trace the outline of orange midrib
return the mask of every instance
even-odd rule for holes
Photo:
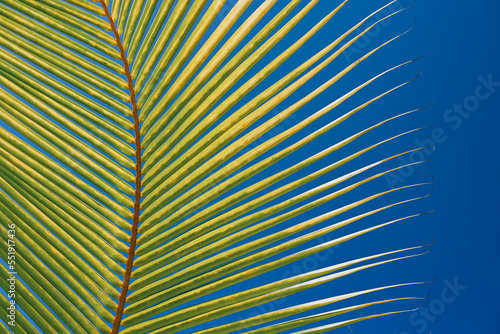
[[[123,282],[115,317],[111,333],[118,334],[128,292],[130,279],[134,260],[137,237],[139,218],[141,194],[141,150],[140,127],[135,92],[128,62],[119,34],[116,28],[115,23],[109,12],[104,0],[99,0],[103,8],[108,19],[119,49],[125,72],[129,89],[134,122],[135,142],[136,148],[135,152],[136,158],[136,178],[134,207],[132,231],[128,256]]]

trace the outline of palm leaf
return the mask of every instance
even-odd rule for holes
[[[320,5],[318,0],[291,0],[287,4],[266,0],[254,7],[251,0],[238,0],[219,21],[228,3],[224,0],[161,1],[155,0],[0,0],[0,220],[2,228],[0,303],[4,311],[15,301],[15,327],[6,312],[1,315],[0,332],[31,333],[227,333],[244,331],[248,333],[322,333],[366,320],[412,310],[421,297],[376,298],[376,292],[400,291],[423,282],[372,287],[295,305],[238,321],[226,316],[292,295],[362,271],[426,254],[430,246],[417,246],[374,254],[252,287],[252,279],[351,240],[422,215],[413,214],[360,229],[356,222],[416,201],[425,196],[405,197],[408,189],[423,191],[426,182],[389,190],[381,189],[349,203],[338,200],[395,171],[424,161],[394,168],[386,166],[393,160],[422,148],[385,156],[356,169],[351,162],[421,129],[410,129],[365,145],[350,155],[320,169],[312,166],[363,138],[420,109],[395,115],[352,135],[285,168],[286,159],[340,127],[345,121],[414,80],[398,83],[313,131],[308,130],[370,86],[414,61],[404,62],[364,81],[323,108],[279,131],[276,126],[307,108],[310,102],[405,33],[379,44],[304,96],[300,92],[354,43],[402,9],[375,21],[395,0],[352,25],[303,62],[284,67],[286,62],[309,44],[316,34],[340,14],[348,1],[338,3],[305,32],[297,32],[297,26]],[[307,243],[338,230],[341,236],[312,247]],[[291,34],[295,41],[269,61],[265,60]],[[395,311],[377,313],[377,306],[394,305]],[[352,169],[333,179],[330,174],[341,167]],[[367,202],[381,203],[374,209],[362,211]],[[372,300],[362,303],[350,301],[361,296]],[[274,74],[278,69],[287,71],[277,81]],[[14,299],[8,279],[15,279]],[[330,308],[341,301],[352,306]],[[300,97],[291,105],[285,101],[292,96]],[[331,323],[316,328],[316,323],[327,320]],[[332,208],[318,216],[317,209]],[[234,285],[249,281],[243,289]],[[211,321],[225,317],[223,323]]]

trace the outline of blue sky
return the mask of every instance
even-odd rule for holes
[[[500,179],[497,172],[496,146],[500,139],[499,132],[495,128],[499,121],[500,99],[500,65],[498,61],[500,24],[498,17],[500,5],[494,1],[417,1],[414,7],[402,15],[405,19],[395,21],[383,31],[389,35],[405,28],[405,22],[415,18],[415,29],[400,43],[404,45],[396,53],[395,58],[429,53],[416,67],[422,69],[422,77],[407,91],[394,98],[397,105],[407,103],[434,103],[432,107],[414,120],[419,124],[435,124],[435,129],[443,129],[438,142],[433,137],[434,128],[416,136],[421,142],[430,139],[436,142],[436,150],[426,168],[434,174],[435,186],[433,194],[426,204],[438,210],[433,214],[425,216],[423,221],[409,227],[406,233],[417,242],[430,233],[438,238],[431,254],[418,264],[418,276],[431,277],[435,274],[436,280],[431,286],[431,294],[423,306],[428,312],[415,315],[394,317],[352,326],[353,333],[500,333],[500,325],[498,303],[499,292],[493,283],[499,272],[495,264],[500,248],[499,244],[498,189]],[[443,297],[449,282],[460,285],[456,298],[450,303]],[[393,270],[413,272],[412,264],[407,263]]]
[[[406,14],[407,21],[415,17],[416,24],[412,32],[403,42],[405,46],[397,54],[415,54],[430,53],[417,65],[422,71],[422,76],[409,91],[396,97],[424,103],[433,102],[433,106],[420,115],[419,123],[435,124],[435,129],[442,129],[431,162],[426,166],[434,175],[435,189],[427,204],[435,208],[436,212],[423,218],[424,222],[412,226],[407,232],[416,241],[429,234],[436,236],[437,241],[431,253],[420,266],[418,275],[431,276],[435,274],[437,278],[431,286],[431,294],[423,306],[429,312],[416,315],[395,317],[353,326],[353,333],[500,333],[498,299],[500,295],[493,282],[498,275],[496,263],[500,248],[499,243],[498,188],[500,180],[497,170],[498,159],[496,146],[500,138],[499,132],[495,128],[500,118],[500,65],[498,61],[500,24],[498,17],[500,6],[497,1],[417,1],[414,7]],[[454,300],[443,298],[449,283],[459,284],[459,292]],[[416,137],[421,140],[433,139],[432,128]],[[385,30],[397,31],[406,25],[398,22]]]
[[[358,323],[335,333],[405,334],[436,333],[500,333],[500,322],[498,318],[500,293],[493,283],[498,274],[496,263],[500,248],[500,231],[498,213],[500,177],[497,172],[497,147],[500,137],[497,127],[500,120],[500,65],[498,61],[500,33],[500,4],[491,0],[463,1],[418,1],[409,9],[385,22],[351,47],[316,77],[283,103],[278,112],[292,104],[367,52],[413,26],[412,30],[369,58],[282,125],[291,126],[377,74],[399,64],[426,55],[421,59],[398,69],[381,78],[285,144],[313,131],[362,103],[421,74],[417,79],[363,110],[316,142],[291,155],[257,177],[261,178],[291,165],[351,135],[385,119],[414,109],[431,106],[389,123],[297,175],[303,176],[379,141],[412,129],[431,126],[400,138],[313,182],[311,188],[383,158],[422,146],[433,146],[435,150],[426,150],[396,159],[375,171],[379,172],[419,160],[431,160],[424,165],[402,170],[371,182],[353,193],[287,222],[287,226],[321,214],[379,191],[434,180],[433,192],[430,197],[391,209],[343,230],[324,237],[324,241],[370,226],[401,217],[436,210],[431,214],[406,221],[346,243],[315,258],[309,258],[228,289],[224,293],[235,291],[282,278],[288,275],[331,265],[354,258],[401,248],[429,244],[436,238],[431,254],[379,267],[320,286],[284,300],[218,320],[214,324],[245,318],[266,311],[366,288],[416,281],[433,283],[375,294],[380,299],[405,296],[428,297],[418,311]],[[274,82],[373,11],[387,3],[380,0],[351,0],[311,41],[264,82],[261,87]],[[271,60],[341,2],[322,0],[281,44],[264,57],[263,62]],[[432,187],[426,186],[396,192],[321,226],[394,202],[427,194]],[[375,309],[384,311],[418,307],[418,302],[413,302]],[[387,14],[410,5],[411,1],[403,0],[382,13]],[[251,13],[262,1],[255,1],[246,13]],[[278,1],[271,14],[282,8],[282,1]],[[299,249],[316,245],[319,241],[313,241]],[[245,80],[257,71],[259,67],[249,72]],[[372,300],[360,298],[355,302]],[[248,96],[238,106],[253,96]]]
[[[313,110],[329,103],[335,97],[381,71],[407,60],[425,55],[422,59],[385,78],[353,99],[352,105],[381,93],[383,88],[403,82],[422,72],[416,81],[392,94],[322,140],[321,145],[368,125],[379,121],[384,117],[432,104],[429,108],[388,126],[363,143],[414,128],[430,125],[434,126],[408,136],[384,150],[378,151],[379,155],[429,145],[435,146],[435,151],[424,156],[432,160],[423,167],[404,171],[365,188],[365,193],[382,188],[429,181],[429,173],[418,173],[423,169],[430,170],[435,181],[432,197],[380,216],[374,222],[416,212],[437,211],[431,214],[342,246],[323,257],[318,266],[333,264],[340,260],[369,254],[376,249],[380,251],[428,243],[435,237],[436,241],[431,253],[424,257],[382,267],[299,294],[293,303],[290,298],[277,305],[242,312],[237,316],[244,318],[271,309],[354,290],[358,287],[370,287],[399,282],[436,280],[427,286],[404,290],[419,296],[430,294],[419,311],[360,323],[335,331],[339,333],[393,333],[397,334],[438,333],[500,333],[498,300],[500,294],[493,283],[498,274],[496,263],[500,248],[498,241],[500,234],[498,213],[500,177],[497,172],[496,146],[500,138],[497,125],[500,120],[500,64],[498,60],[500,27],[498,2],[482,0],[474,1],[417,1],[413,7],[393,18],[379,30],[347,51],[331,68],[318,75],[315,82],[322,83],[339,69],[386,40],[414,26],[411,32],[368,60],[304,109]],[[320,47],[358,20],[386,3],[382,1],[351,0],[312,43],[310,48]],[[325,14],[325,8],[334,8],[338,1],[324,2],[311,16]],[[298,263],[299,268],[314,268],[314,261]],[[411,1],[402,1],[395,9],[404,8]],[[395,165],[410,161],[407,157],[398,161]],[[279,273],[269,274],[269,279],[280,277]],[[312,52],[307,48],[298,57]],[[369,163],[371,157],[359,163]]]

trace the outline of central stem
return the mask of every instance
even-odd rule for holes
[[[113,19],[109,12],[104,0],[99,0],[109,21],[112,30],[115,36],[116,42],[118,46],[126,75],[131,100],[134,123],[135,141],[136,148],[135,152],[136,158],[136,178],[134,207],[132,231],[128,256],[125,272],[118,304],[111,334],[118,334],[129,288],[129,286],[135,253],[137,238],[139,219],[141,192],[141,149],[140,126],[138,111],[133,83],[127,58],[118,32]]]

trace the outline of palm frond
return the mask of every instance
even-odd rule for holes
[[[413,203],[427,195],[406,196],[410,188],[424,193],[429,183],[417,183],[394,189],[375,189],[369,186],[394,171],[424,163],[419,161],[395,168],[388,165],[396,159],[423,148],[384,155],[367,164],[368,154],[423,129],[415,126],[371,143],[368,136],[421,109],[389,116],[369,127],[357,129],[350,135],[317,152],[310,147],[356,115],[417,79],[402,80],[347,112],[341,111],[346,101],[361,100],[360,93],[417,60],[405,61],[368,78],[320,109],[277,131],[277,127],[285,120],[295,117],[352,71],[404,36],[406,32],[380,43],[318,85],[316,79],[358,40],[405,8],[385,14],[394,1],[358,21],[303,62],[290,62],[349,5],[347,0],[331,6],[318,0],[262,1],[238,0],[224,16],[227,0],[160,1],[156,0],[0,0],[0,223],[2,227],[0,306],[6,311],[15,302],[15,320],[1,313],[0,333],[131,333],[289,333],[322,333],[365,320],[404,312],[424,298],[402,295],[383,299],[377,295],[427,283],[393,283],[300,303],[246,319],[230,320],[224,317],[384,265],[426,255],[431,244],[379,252],[252,287],[252,279],[363,236],[418,217],[423,214],[411,214],[391,220],[378,217],[392,209]],[[306,32],[298,32],[298,27],[322,5],[326,10]],[[344,148],[357,147],[363,147],[321,168],[313,167],[330,159]],[[309,243],[336,231],[340,236],[312,247]],[[366,218],[385,220],[364,228],[357,223]],[[394,307],[395,311],[376,313],[383,305]],[[295,41],[285,48],[284,40],[292,35]],[[348,199],[364,189],[365,193],[356,200]],[[308,93],[300,95],[312,83],[317,87]],[[304,159],[295,154],[311,149]],[[353,161],[363,160],[361,167],[354,167]],[[369,302],[355,301],[358,297],[370,298]],[[313,327],[328,319],[332,324]],[[296,157],[292,165],[287,166],[289,157]],[[334,303],[351,304],[337,308]]]

